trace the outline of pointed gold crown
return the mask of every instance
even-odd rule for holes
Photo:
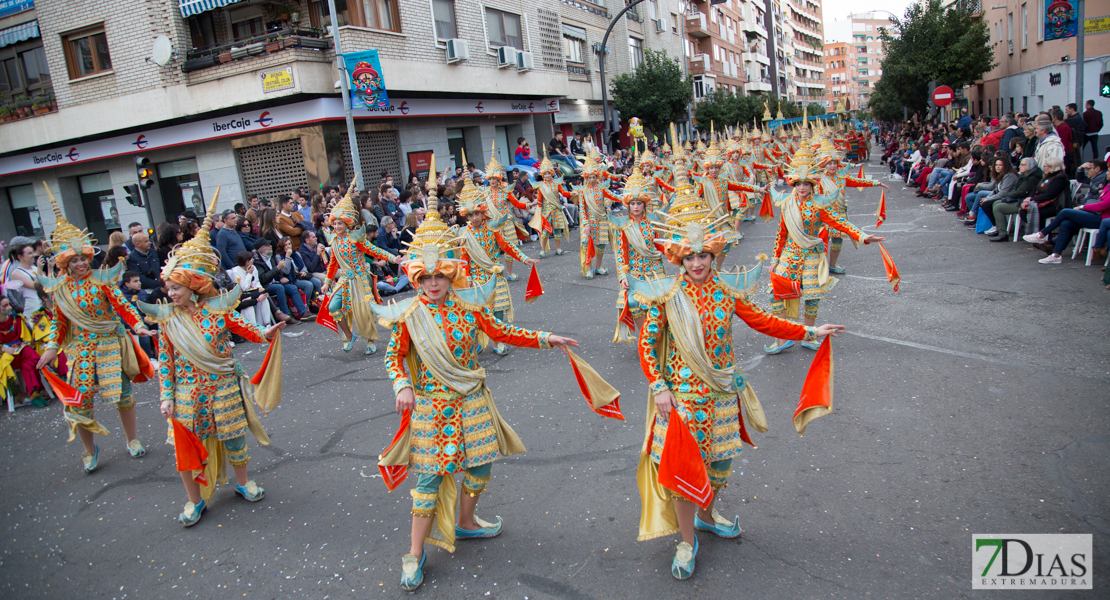
[[[467,173],[464,177],[464,182],[463,187],[457,196],[458,208],[459,214],[464,217],[475,211],[487,212],[488,217],[488,205],[485,201],[485,196],[482,190],[474,184],[472,176]],[[465,150],[461,150],[463,164],[468,164],[466,160]]]
[[[719,167],[725,162],[725,158],[719,145],[712,122],[711,123],[710,146],[705,150],[703,162],[703,166],[715,165]]]
[[[355,204],[353,200],[353,196],[355,189],[355,184],[359,175],[356,171],[355,175],[347,189],[347,193],[341,199],[332,210],[330,214],[330,219],[342,219],[346,223],[348,227],[355,227],[359,222],[361,218],[361,211]]]
[[[597,147],[591,145],[587,152],[582,171],[583,177],[593,174],[600,174],[606,170],[603,157]]]
[[[551,171],[557,178],[559,171],[555,164],[552,162],[548,155],[547,144],[543,145],[543,159],[539,166],[538,172],[542,176],[547,171]]]
[[[648,178],[642,174],[640,167],[643,158],[638,155],[638,151],[634,151],[633,164],[632,172],[625,181],[622,197],[622,200],[626,206],[633,200],[638,198],[641,193],[645,192],[648,187]]]
[[[445,225],[439,216],[438,207],[435,157],[433,152],[429,167],[430,177],[429,184],[428,211],[424,220],[414,233],[413,240],[407,245],[405,269],[411,282],[418,283],[423,274],[433,274],[439,271],[448,275],[456,286],[465,282],[465,275],[461,265],[461,238]]]
[[[776,119],[779,120],[783,120],[784,118],[781,107],[781,100],[780,102],[777,110]]]
[[[485,177],[488,179],[496,177],[504,180],[506,176],[506,172],[504,168],[497,159],[496,146],[496,138],[491,144],[491,159],[485,169]]]
[[[819,176],[816,172],[815,168],[815,157],[808,138],[808,134],[804,129],[801,142],[791,159],[791,168],[786,177],[787,183],[792,186],[796,185],[800,182],[815,182]]]
[[[66,257],[83,254],[89,257],[93,255],[95,242],[87,231],[75,227],[65,218],[58,203],[49,186],[43,181],[44,187],[46,191],[55,216],[55,227],[50,237],[51,244],[56,258],[62,258],[63,253]]]
[[[677,161],[677,160],[681,159],[684,161],[688,160],[683,145],[678,141],[677,134],[677,130],[673,121],[670,125],[671,147],[673,154],[673,160]]]
[[[728,240],[728,234],[730,215],[714,216],[710,207],[694,190],[683,171],[676,171],[676,191],[670,210],[666,213],[661,213],[662,220],[653,221],[652,225],[659,239],[663,244],[665,255],[672,264],[681,265],[684,256],[706,252],[719,254]]]
[[[641,154],[640,152],[639,158],[636,162],[637,165],[641,165],[646,163],[650,163],[654,164],[656,158],[653,153],[649,149],[645,148],[645,149]]]
[[[186,276],[180,283],[197,281],[196,276],[207,280],[211,290],[210,282],[214,280],[218,271],[221,267],[220,258],[212,244],[210,234],[216,209],[220,187],[218,186],[209,205],[204,219],[198,232],[189,240],[174,249],[170,254],[166,264],[163,268],[161,274],[163,280],[170,280],[175,272],[184,272]],[[206,291],[196,289],[195,285],[186,285],[196,291]]]
[[[769,102],[765,101],[765,109],[763,115],[763,121],[768,121],[772,120],[772,118],[768,103]]]

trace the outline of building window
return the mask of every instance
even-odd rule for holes
[[[571,63],[584,64],[585,60],[586,29],[570,25],[564,24],[562,26],[564,46],[564,56],[566,61]]]
[[[490,47],[511,46],[523,50],[521,27],[521,17],[516,14],[486,8],[486,21],[487,33]]]
[[[659,18],[658,15],[657,0],[648,0],[648,15],[650,19],[654,21]]]
[[[671,30],[674,35],[678,33],[679,20],[679,16],[675,13],[671,13],[672,19]]]
[[[37,203],[32,184],[22,185],[5,189],[17,235],[29,237],[40,237],[44,235]]]
[[[99,25],[71,33],[63,35],[63,45],[70,79],[74,79],[103,72],[111,71],[112,67],[111,59],[103,25]]]
[[[400,32],[400,19],[398,11],[398,4],[397,0],[361,0],[365,18],[365,26],[369,28],[386,30]]]
[[[457,24],[453,0],[433,0],[432,2],[435,25],[436,37],[441,40],[457,38]]]
[[[1021,37],[1022,41],[1022,48],[1024,49],[1028,47],[1028,23],[1027,6],[1023,3],[1021,10],[1021,23],[1022,33]]]
[[[239,9],[229,11],[233,40],[240,40],[250,38],[264,33],[266,29],[265,22],[265,14],[262,8],[257,6],[249,6]]]
[[[629,37],[630,66],[634,70],[643,64],[644,59],[643,54],[643,41],[637,38]]]

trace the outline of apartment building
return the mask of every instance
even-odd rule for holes
[[[716,90],[741,95],[752,94],[759,95],[771,92],[770,56],[768,52],[768,33],[765,27],[764,3],[751,0],[729,0],[719,3],[713,3],[703,0],[692,2],[685,18],[689,67],[694,83],[694,98],[699,99]]]
[[[823,103],[826,96],[824,41],[824,31],[821,8],[818,0],[765,0],[767,26],[771,28],[770,53],[774,60],[772,67],[772,93],[781,99],[805,103],[814,102]]]
[[[882,30],[890,27],[890,20],[885,13],[877,12],[854,13],[849,16],[852,32],[852,40],[855,50],[858,71],[859,101],[858,108],[866,108],[868,100],[882,74],[882,62],[885,57],[881,36]]]
[[[857,65],[857,48],[855,44],[844,42],[826,42],[824,47],[827,85],[827,94],[824,107],[830,112],[836,108],[840,102],[845,102],[845,107],[853,111],[860,109],[860,83],[861,79]]]
[[[50,187],[70,222],[89,229],[100,242],[133,221],[150,226],[191,209],[202,215],[207,200],[220,187],[219,209],[228,208],[252,195],[273,199],[299,186],[314,190],[362,172],[364,185],[375,185],[383,169],[401,181],[434,151],[438,165],[460,164],[464,148],[469,161],[484,164],[495,140],[500,161],[509,166],[518,136],[528,139],[536,156],[554,131],[601,130],[599,55],[604,50],[608,77],[635,68],[647,47],[682,56],[684,27],[675,0],[648,1],[617,24],[603,50],[600,39],[616,11],[601,0],[485,0],[482,4],[448,0],[336,0],[336,15],[329,14],[327,0],[115,0],[110,3],[75,3],[65,0],[10,0],[0,10],[0,238],[52,230],[54,220],[43,185]],[[334,17],[344,53],[377,49],[390,102],[354,113],[361,164],[352,164],[329,27]],[[149,159],[155,185],[146,191],[150,211],[127,203],[124,186],[137,183],[135,157]]]

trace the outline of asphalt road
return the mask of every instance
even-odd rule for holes
[[[891,292],[876,248],[846,249],[841,260],[849,272],[822,305],[819,321],[847,325],[848,333],[835,340],[835,410],[799,437],[789,422],[813,353],[799,347],[771,358],[760,350],[769,340],[737,324],[734,348],[769,416],[772,431],[755,437],[759,449],[746,448],[718,505],[724,515],[739,514],[744,537],[729,541],[702,536],[695,577],[678,583],[668,573],[676,539],[636,542],[640,504],[635,479],[648,390],[632,348],[612,345],[616,276],[583,280],[573,253],[540,264],[547,295],[530,306],[523,302],[524,278],[512,285],[519,325],[573,336],[582,343],[580,354],[623,393],[624,424],[589,412],[562,353],[530,350],[481,357],[500,410],[528,445],[528,453],[498,462],[477,514],[505,518],[505,533],[496,539],[461,543],[455,555],[430,547],[422,596],[432,598],[955,598],[996,596],[971,590],[971,533],[1093,533],[1095,546],[1093,592],[1024,593],[1023,597],[1110,597],[1105,552],[1110,535],[1108,298],[1097,269],[1069,259],[1057,266],[1039,265],[1042,253],[1023,243],[990,244],[935,206],[897,188],[888,195],[888,220],[880,229],[903,277],[900,294]],[[344,354],[333,334],[311,323],[286,330],[283,404],[264,421],[274,443],[265,449],[250,439],[251,474],[268,491],[262,503],[250,504],[221,488],[198,526],[185,530],[174,521],[186,500],[157,409],[155,384],[138,385],[140,437],[149,449],[145,459],[128,458],[118,421],[109,409],[99,412],[112,437],[99,439],[102,466],[92,476],[81,473],[78,443],[67,444],[59,404],[0,415],[0,596],[7,598],[335,598],[398,597],[401,555],[408,550],[410,481],[390,495],[377,475],[376,456],[391,440],[398,421],[381,355]],[[757,254],[770,251],[777,222],[744,224],[745,237],[726,264],[754,264]],[[878,191],[850,191],[850,220],[873,230]],[[248,371],[258,368],[263,352],[260,345],[237,348]]]

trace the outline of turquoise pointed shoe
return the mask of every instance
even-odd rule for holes
[[[694,572],[696,555],[698,548],[698,542],[695,538],[695,543],[692,548],[686,541],[678,544],[671,568],[672,576],[679,580],[684,580],[690,578]]]
[[[401,588],[406,591],[414,591],[422,584],[424,576],[423,572],[423,568],[425,564],[427,553],[423,552],[419,560],[413,554],[407,554],[403,556],[402,563],[402,571]]]
[[[474,521],[479,525],[479,529],[473,530],[460,528],[457,524],[455,530],[456,539],[458,540],[491,538],[496,537],[502,533],[503,522],[501,518],[497,516],[497,523],[492,523],[488,522],[475,515]]]
[[[363,354],[368,356],[374,354],[377,350],[376,344],[373,342],[369,342]]]
[[[821,342],[817,341],[811,342],[801,342],[801,346],[810,350],[814,350],[815,351],[819,349]]]
[[[251,480],[245,486],[235,485],[235,493],[250,502],[257,502],[263,499],[265,493],[264,489]]]
[[[98,446],[94,444],[94,453],[83,452],[82,455],[83,468],[85,473],[89,474],[96,470],[98,463]]]
[[[839,266],[829,266],[829,272],[833,274],[844,274],[847,270],[843,267]]]
[[[560,249],[555,251],[555,255],[557,255],[557,256],[566,254],[566,251]]]
[[[738,517],[733,521],[728,521],[715,510],[712,513],[712,523],[702,520],[699,515],[695,514],[695,528],[699,531],[704,531],[712,533],[722,538],[729,539],[740,537],[742,531],[738,522]]]
[[[348,352],[352,349],[354,344],[357,338],[352,334],[350,339],[343,347],[343,352]]]
[[[794,342],[791,340],[789,340],[784,343],[780,345],[765,346],[764,350],[767,354],[771,355],[775,355],[780,353],[794,346]]]
[[[183,511],[178,518],[179,523],[186,527],[190,527],[196,524],[200,520],[204,510],[206,509],[206,504],[202,498],[199,504],[195,504],[191,501],[186,503]]]
[[[596,274],[601,276],[605,276],[609,273],[607,269],[603,268],[599,268],[596,270]]]

